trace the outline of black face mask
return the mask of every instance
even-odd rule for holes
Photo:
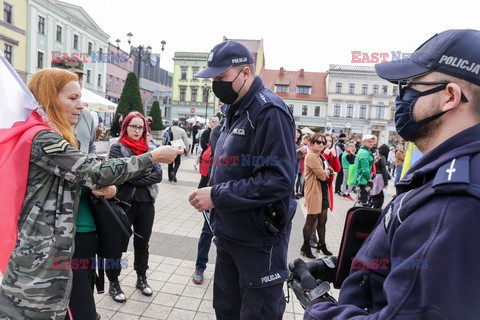
[[[238,94],[233,88],[233,83],[243,71],[243,68],[232,81],[215,81],[215,79],[212,83],[212,89],[216,97],[222,102],[226,104],[231,104],[238,98]],[[240,91],[243,87],[246,81],[245,79],[243,86],[238,90]]]
[[[444,84],[429,90],[421,92],[417,90],[408,87],[403,89],[404,91],[401,98],[398,94],[395,103],[396,107],[395,118],[395,124],[397,132],[404,140],[409,141],[421,126],[434,120],[441,116],[446,112],[440,112],[417,122],[413,117],[413,108],[419,97],[435,93],[444,89],[448,84]]]

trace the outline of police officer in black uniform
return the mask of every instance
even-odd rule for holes
[[[256,76],[253,57],[247,48],[239,42],[227,41],[216,45],[209,54],[206,68],[197,73],[196,77],[213,78],[212,91],[225,105],[225,122],[222,126],[212,165],[209,187],[200,189],[191,194],[189,201],[198,211],[213,210],[212,227],[216,238],[217,256],[214,280],[214,291],[213,304],[217,319],[282,319],[285,308],[283,284],[288,274],[287,263],[287,251],[292,219],[296,209],[294,197],[295,159],[295,127],[293,117],[285,102],[265,87],[260,77]]]

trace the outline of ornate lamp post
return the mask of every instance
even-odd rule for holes
[[[145,62],[149,60],[152,52],[152,48],[149,46],[146,47],[142,45],[137,46],[139,47],[131,47],[130,56],[133,56],[137,62],[137,72],[139,79],[141,76],[141,61]],[[128,39],[128,44],[131,45],[131,39],[133,35],[130,31],[127,35]],[[165,48],[166,41],[162,40],[160,43],[162,44],[161,51],[164,51],[164,46]],[[120,40],[117,39],[117,47]]]

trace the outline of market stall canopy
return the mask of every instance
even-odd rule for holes
[[[115,113],[118,105],[85,88],[82,88],[82,94],[81,101],[84,107],[90,111]]]
[[[306,134],[313,135],[315,132],[310,129],[311,128],[305,127],[301,129],[302,134]]]
[[[199,116],[194,116],[196,117],[192,117],[186,120],[187,123],[189,123],[193,124],[197,122],[197,120],[200,124],[204,124],[205,123],[205,119]]]

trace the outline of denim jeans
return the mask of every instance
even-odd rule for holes
[[[196,270],[202,270],[202,271],[206,269],[206,265],[208,261],[208,256],[213,236],[209,229],[209,228],[206,222],[204,220],[204,223],[200,237],[198,243],[198,249],[197,254],[196,265],[195,266]]]

